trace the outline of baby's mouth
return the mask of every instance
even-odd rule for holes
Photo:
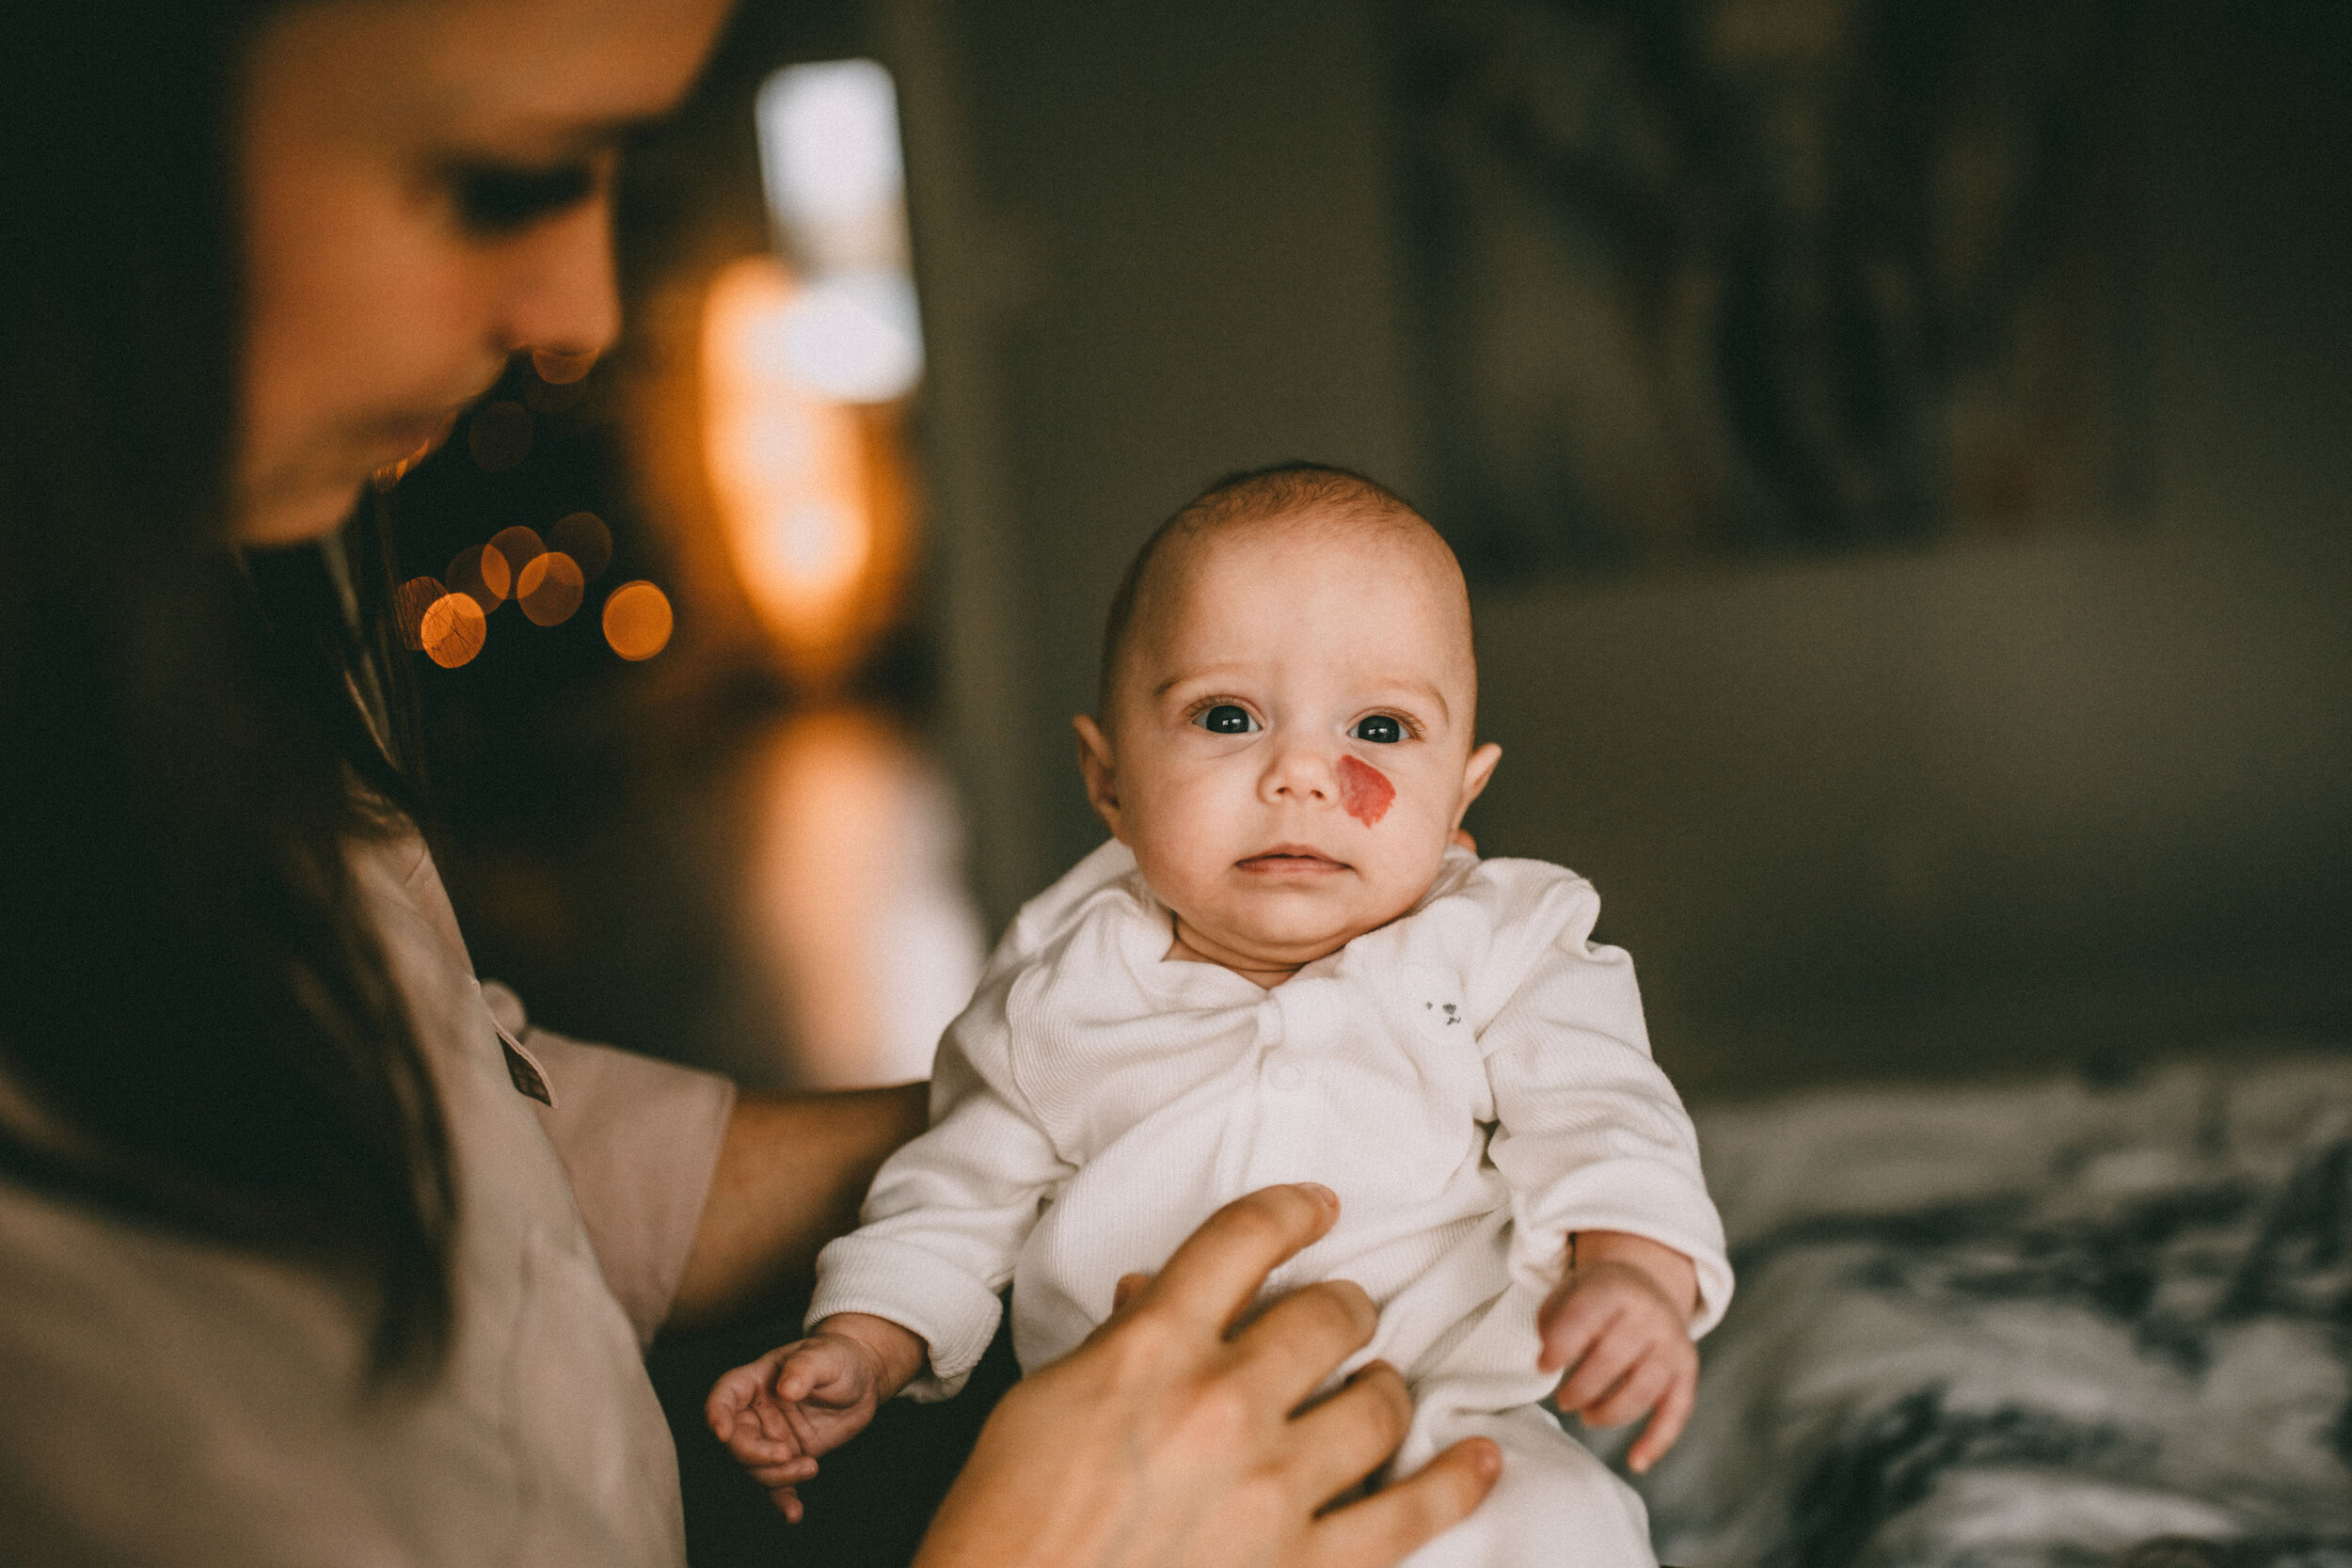
[[[1309,847],[1284,844],[1235,863],[1238,869],[1258,874],[1311,874],[1349,870],[1344,863],[1334,860]]]

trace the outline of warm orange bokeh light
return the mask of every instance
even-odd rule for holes
[[[512,576],[500,553],[486,546],[469,546],[451,561],[447,573],[447,581],[450,591],[463,594],[472,598],[486,615],[497,609],[508,596]]]
[[[538,534],[530,528],[517,525],[501,531],[492,536],[486,549],[497,552],[501,566],[510,573],[517,574],[546,548]]]
[[[450,593],[437,600],[424,611],[420,626],[422,648],[429,657],[443,668],[454,668],[465,664],[480,653],[486,641],[486,617],[476,600],[462,593]]]
[[[485,545],[480,562],[480,569],[486,586],[496,593],[501,602],[512,594],[515,572],[506,556],[496,546]]]
[[[898,498],[878,482],[859,410],[826,401],[796,380],[786,355],[787,322],[797,286],[774,258],[759,256],[738,261],[717,274],[705,299],[702,325],[705,461],[712,493],[739,578],[763,624],[803,673],[829,679],[855,657],[879,616],[876,603],[896,586],[879,580],[878,525]]]
[[[639,580],[622,584],[607,598],[602,614],[602,627],[608,642],[622,658],[637,662],[650,658],[666,647],[674,628],[674,617],[669,599],[659,587],[648,581]]]
[[[569,514],[558,521],[548,532],[549,547],[567,553],[576,562],[586,578],[593,580],[610,564],[612,552],[612,541],[610,529],[593,513],[582,511]]]
[[[527,618],[541,626],[553,626],[569,618],[580,607],[586,580],[578,562],[562,551],[545,551],[525,563],[516,579],[516,597]]]
[[[421,625],[427,610],[449,592],[441,582],[429,577],[419,577],[403,583],[394,593],[395,618],[404,645],[411,651],[421,651],[424,646]]]

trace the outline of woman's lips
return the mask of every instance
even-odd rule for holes
[[[440,444],[453,431],[461,404],[436,411],[392,419],[380,426],[377,437],[378,450],[392,453],[386,461],[414,460]]]
[[[431,416],[388,420],[377,427],[373,453],[372,480],[379,490],[397,483],[409,469],[439,448],[453,431],[459,408],[453,407]]]

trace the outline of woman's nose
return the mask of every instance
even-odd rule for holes
[[[599,198],[548,222],[515,248],[505,284],[498,330],[501,353],[532,347],[569,356],[599,354],[612,343],[620,328],[620,309],[612,252],[610,200]]]

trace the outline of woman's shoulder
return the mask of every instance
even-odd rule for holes
[[[417,918],[424,929],[470,971],[471,961],[450,898],[436,862],[422,834],[404,819],[395,819],[376,832],[348,841],[346,853],[355,879],[369,902],[380,928],[394,911]]]

